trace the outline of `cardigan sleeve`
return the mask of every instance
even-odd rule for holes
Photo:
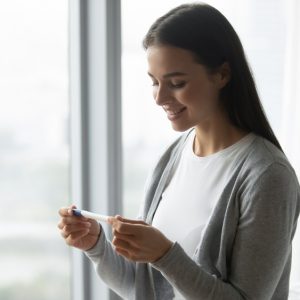
[[[89,250],[84,252],[85,254],[92,262],[97,274],[107,285],[110,288],[123,298],[128,299],[132,297],[132,292],[134,291],[135,277],[135,267],[136,263],[128,260],[122,256],[117,254],[113,247],[111,243],[106,237],[103,227],[99,224],[101,227],[101,233],[99,238],[96,244],[93,248]]]
[[[187,255],[179,244],[175,242],[170,250],[161,258],[157,261],[152,263],[153,267],[159,270],[170,283],[187,299],[235,300],[246,299],[264,300],[271,299],[291,255],[292,240],[296,227],[297,219],[299,212],[299,185],[295,176],[288,167],[279,163],[273,163],[255,181],[248,185],[241,199],[240,218],[237,227],[231,255],[227,262],[229,271],[228,278],[226,282],[207,272],[195,261]],[[288,272],[284,275],[289,276],[289,265]]]
[[[103,227],[99,224],[101,227],[101,233],[98,241],[93,248],[85,252],[86,256],[91,260],[98,275],[109,287],[122,297],[128,299],[134,299],[134,294],[136,282],[139,278],[136,278],[137,263],[128,260],[115,251],[111,242],[106,237]],[[149,206],[153,197],[153,193],[160,177],[163,169],[169,160],[170,154],[180,141],[184,141],[189,133],[184,134],[179,137],[169,146],[148,175],[144,188],[145,194],[148,194],[148,199],[144,199],[140,206],[137,218],[138,219],[146,221],[145,211],[149,209]],[[149,191],[150,186],[153,190]]]

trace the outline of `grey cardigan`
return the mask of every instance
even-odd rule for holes
[[[177,288],[185,299],[224,300],[250,299],[257,300],[283,300],[288,299],[292,251],[292,240],[295,232],[300,206],[300,190],[296,175],[284,154],[266,139],[257,136],[249,147],[248,154],[237,165],[212,213],[203,235],[192,258],[187,255],[177,241],[164,256],[154,263],[138,263],[127,260],[115,252],[111,243],[107,238],[103,229],[97,244],[90,250],[85,252],[92,262],[100,278],[113,290],[125,299],[146,300],[168,300],[173,298],[173,286]],[[144,200],[141,218],[150,224],[159,203],[164,188],[170,179],[171,169],[175,167],[186,139],[191,130],[180,136],[163,154],[153,171]]]

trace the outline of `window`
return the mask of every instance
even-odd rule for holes
[[[0,118],[0,175],[1,179],[0,196],[1,209],[0,214],[0,299],[11,300],[37,300],[70,299],[70,253],[59,235],[56,225],[58,221],[57,209],[69,200],[69,152],[68,129],[69,110],[68,85],[68,1],[54,0],[41,1],[37,0],[0,1],[0,29],[1,43],[0,70],[0,99],[1,103]]]

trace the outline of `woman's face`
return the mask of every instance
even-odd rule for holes
[[[206,125],[215,117],[217,113],[220,114],[221,108],[219,100],[219,90],[226,84],[221,73],[209,74],[206,68],[202,65],[196,62],[193,55],[190,51],[175,47],[169,46],[152,46],[147,49],[148,69],[148,73],[153,82],[153,96],[157,104],[161,106],[165,111],[169,120],[171,121],[173,129],[177,131],[184,131],[192,127]]]

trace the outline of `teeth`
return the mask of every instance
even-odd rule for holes
[[[181,109],[177,111],[173,111],[167,110],[167,112],[171,115],[176,115],[183,111],[185,108],[186,107],[182,108]]]

